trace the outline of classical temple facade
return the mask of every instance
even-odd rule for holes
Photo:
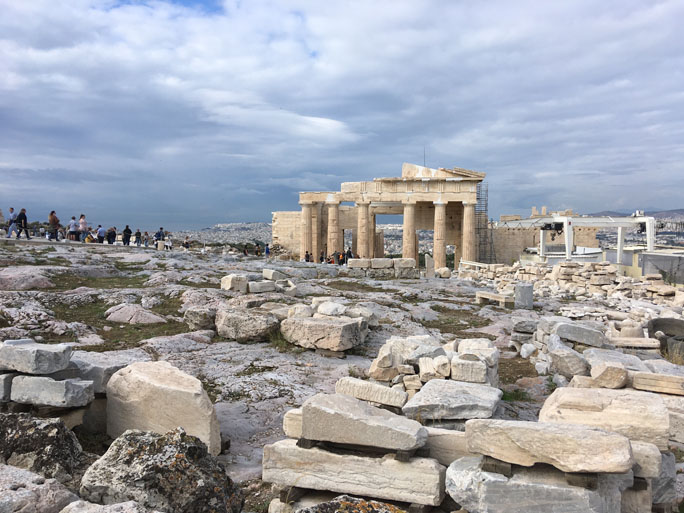
[[[376,215],[403,215],[403,238],[402,257],[407,258],[418,258],[417,230],[434,230],[433,256],[436,268],[446,267],[446,245],[455,245],[455,262],[461,260],[477,261],[475,206],[477,201],[477,184],[485,178],[485,173],[458,168],[449,169],[443,168],[435,169],[404,163],[400,178],[376,178],[371,181],[342,183],[340,192],[300,192],[301,212],[273,212],[272,241],[303,258],[307,251],[317,259],[321,253],[327,254],[344,250],[344,230],[352,230],[353,252],[361,258],[375,258],[384,256],[384,239],[382,231],[376,229]]]

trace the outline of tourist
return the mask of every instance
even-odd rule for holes
[[[270,257],[270,251],[269,244],[266,244],[265,247],[265,256],[268,260]]]
[[[39,229],[39,237],[41,238],[45,238],[46,234],[45,228],[41,225]]]
[[[304,261],[306,262],[310,262],[310,256],[308,251],[308,249],[305,253]]]
[[[261,249],[259,244],[257,242],[255,250],[255,254],[256,256],[260,256],[261,254]]]
[[[58,232],[60,225],[60,221],[56,214],[54,210],[49,213],[48,222],[50,230],[50,233],[49,240],[55,239],[53,240],[58,241]]]
[[[129,246],[132,233],[132,231],[129,226],[130,225],[126,225],[122,233],[123,233],[122,241],[124,246]]]
[[[6,238],[11,238],[12,234],[18,232],[16,223],[17,215],[18,215],[14,210],[14,208],[10,207],[9,210],[8,226]]]
[[[325,257],[324,251],[322,250],[321,250],[319,258],[319,262],[321,263],[325,263],[326,262]]]
[[[105,239],[106,231],[102,226],[103,225],[98,225],[96,232],[97,239],[97,243],[103,244]]]
[[[349,247],[346,254],[346,258],[347,262],[348,260],[353,258],[353,255],[351,247]]]
[[[148,233],[146,230],[143,235],[143,242],[145,247],[147,248],[149,245],[149,238],[150,238]]]
[[[167,250],[172,250],[173,248],[172,236],[171,233],[168,233],[164,244],[164,249]]]
[[[26,235],[27,240],[31,240],[28,230],[28,223],[26,213],[26,209],[22,208],[20,212],[16,218],[16,223],[18,227],[17,239],[20,239],[22,231],[24,231]]]
[[[72,216],[71,220],[69,221],[68,228],[69,228],[68,237],[69,240],[74,241],[78,240],[79,228],[78,220],[77,222],[75,216]]]
[[[134,241],[137,247],[140,247],[141,245],[142,240],[142,236],[141,232],[139,228],[138,227],[134,235],[135,238]]]
[[[243,254],[244,256],[248,256],[248,251],[246,245],[243,250]]]
[[[189,237],[190,236],[186,236],[185,239],[182,244],[183,248],[185,248],[187,251],[190,247],[190,243],[191,244]]]
[[[108,244],[111,245],[116,241],[117,235],[117,231],[116,227],[110,227],[110,228],[107,232],[106,236]]]
[[[81,214],[79,220],[79,222],[80,242],[85,243],[86,238],[89,234],[89,228],[86,220],[86,216],[83,214]]]
[[[162,242],[165,238],[165,235],[163,227],[160,227],[159,231],[155,233],[154,238],[155,243],[161,240]]]

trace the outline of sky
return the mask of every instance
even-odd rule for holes
[[[45,219],[53,208],[63,220],[81,213],[102,224],[200,228],[223,222],[270,221],[272,210],[298,210],[298,191],[339,190],[339,183],[399,175],[404,161],[438,167],[462,167],[487,173],[490,217],[513,213],[528,214],[532,205],[589,213],[603,210],[664,209],[684,208],[684,36],[684,5],[682,1],[607,0],[600,2],[374,0],[370,1],[226,1],[0,0],[0,208],[27,208],[30,220]]]

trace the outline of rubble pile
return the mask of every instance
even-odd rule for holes
[[[474,279],[494,286],[500,291],[511,291],[515,283],[521,281],[534,282],[534,292],[537,297],[565,297],[572,296],[579,300],[592,298],[645,299],[657,304],[677,306],[684,306],[684,292],[664,282],[660,274],[645,275],[640,279],[618,275],[616,267],[608,262],[592,263],[562,262],[552,266],[540,263],[524,264],[517,262],[511,266],[500,264],[477,264],[477,267],[469,264],[461,264],[458,275],[462,279]]]
[[[450,379],[456,381],[478,384],[494,387],[498,387],[498,370],[499,352],[490,340],[481,338],[456,340],[443,344],[430,335],[403,337],[390,337],[380,349],[377,356],[371,364],[369,375],[371,379],[389,384],[394,389],[406,391],[411,399],[426,383],[436,379]]]

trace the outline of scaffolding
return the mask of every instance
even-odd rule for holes
[[[496,258],[494,247],[492,228],[489,221],[488,212],[488,184],[480,181],[477,185],[477,202],[475,207],[476,231],[478,255],[477,260],[483,263],[491,263],[495,262]]]

